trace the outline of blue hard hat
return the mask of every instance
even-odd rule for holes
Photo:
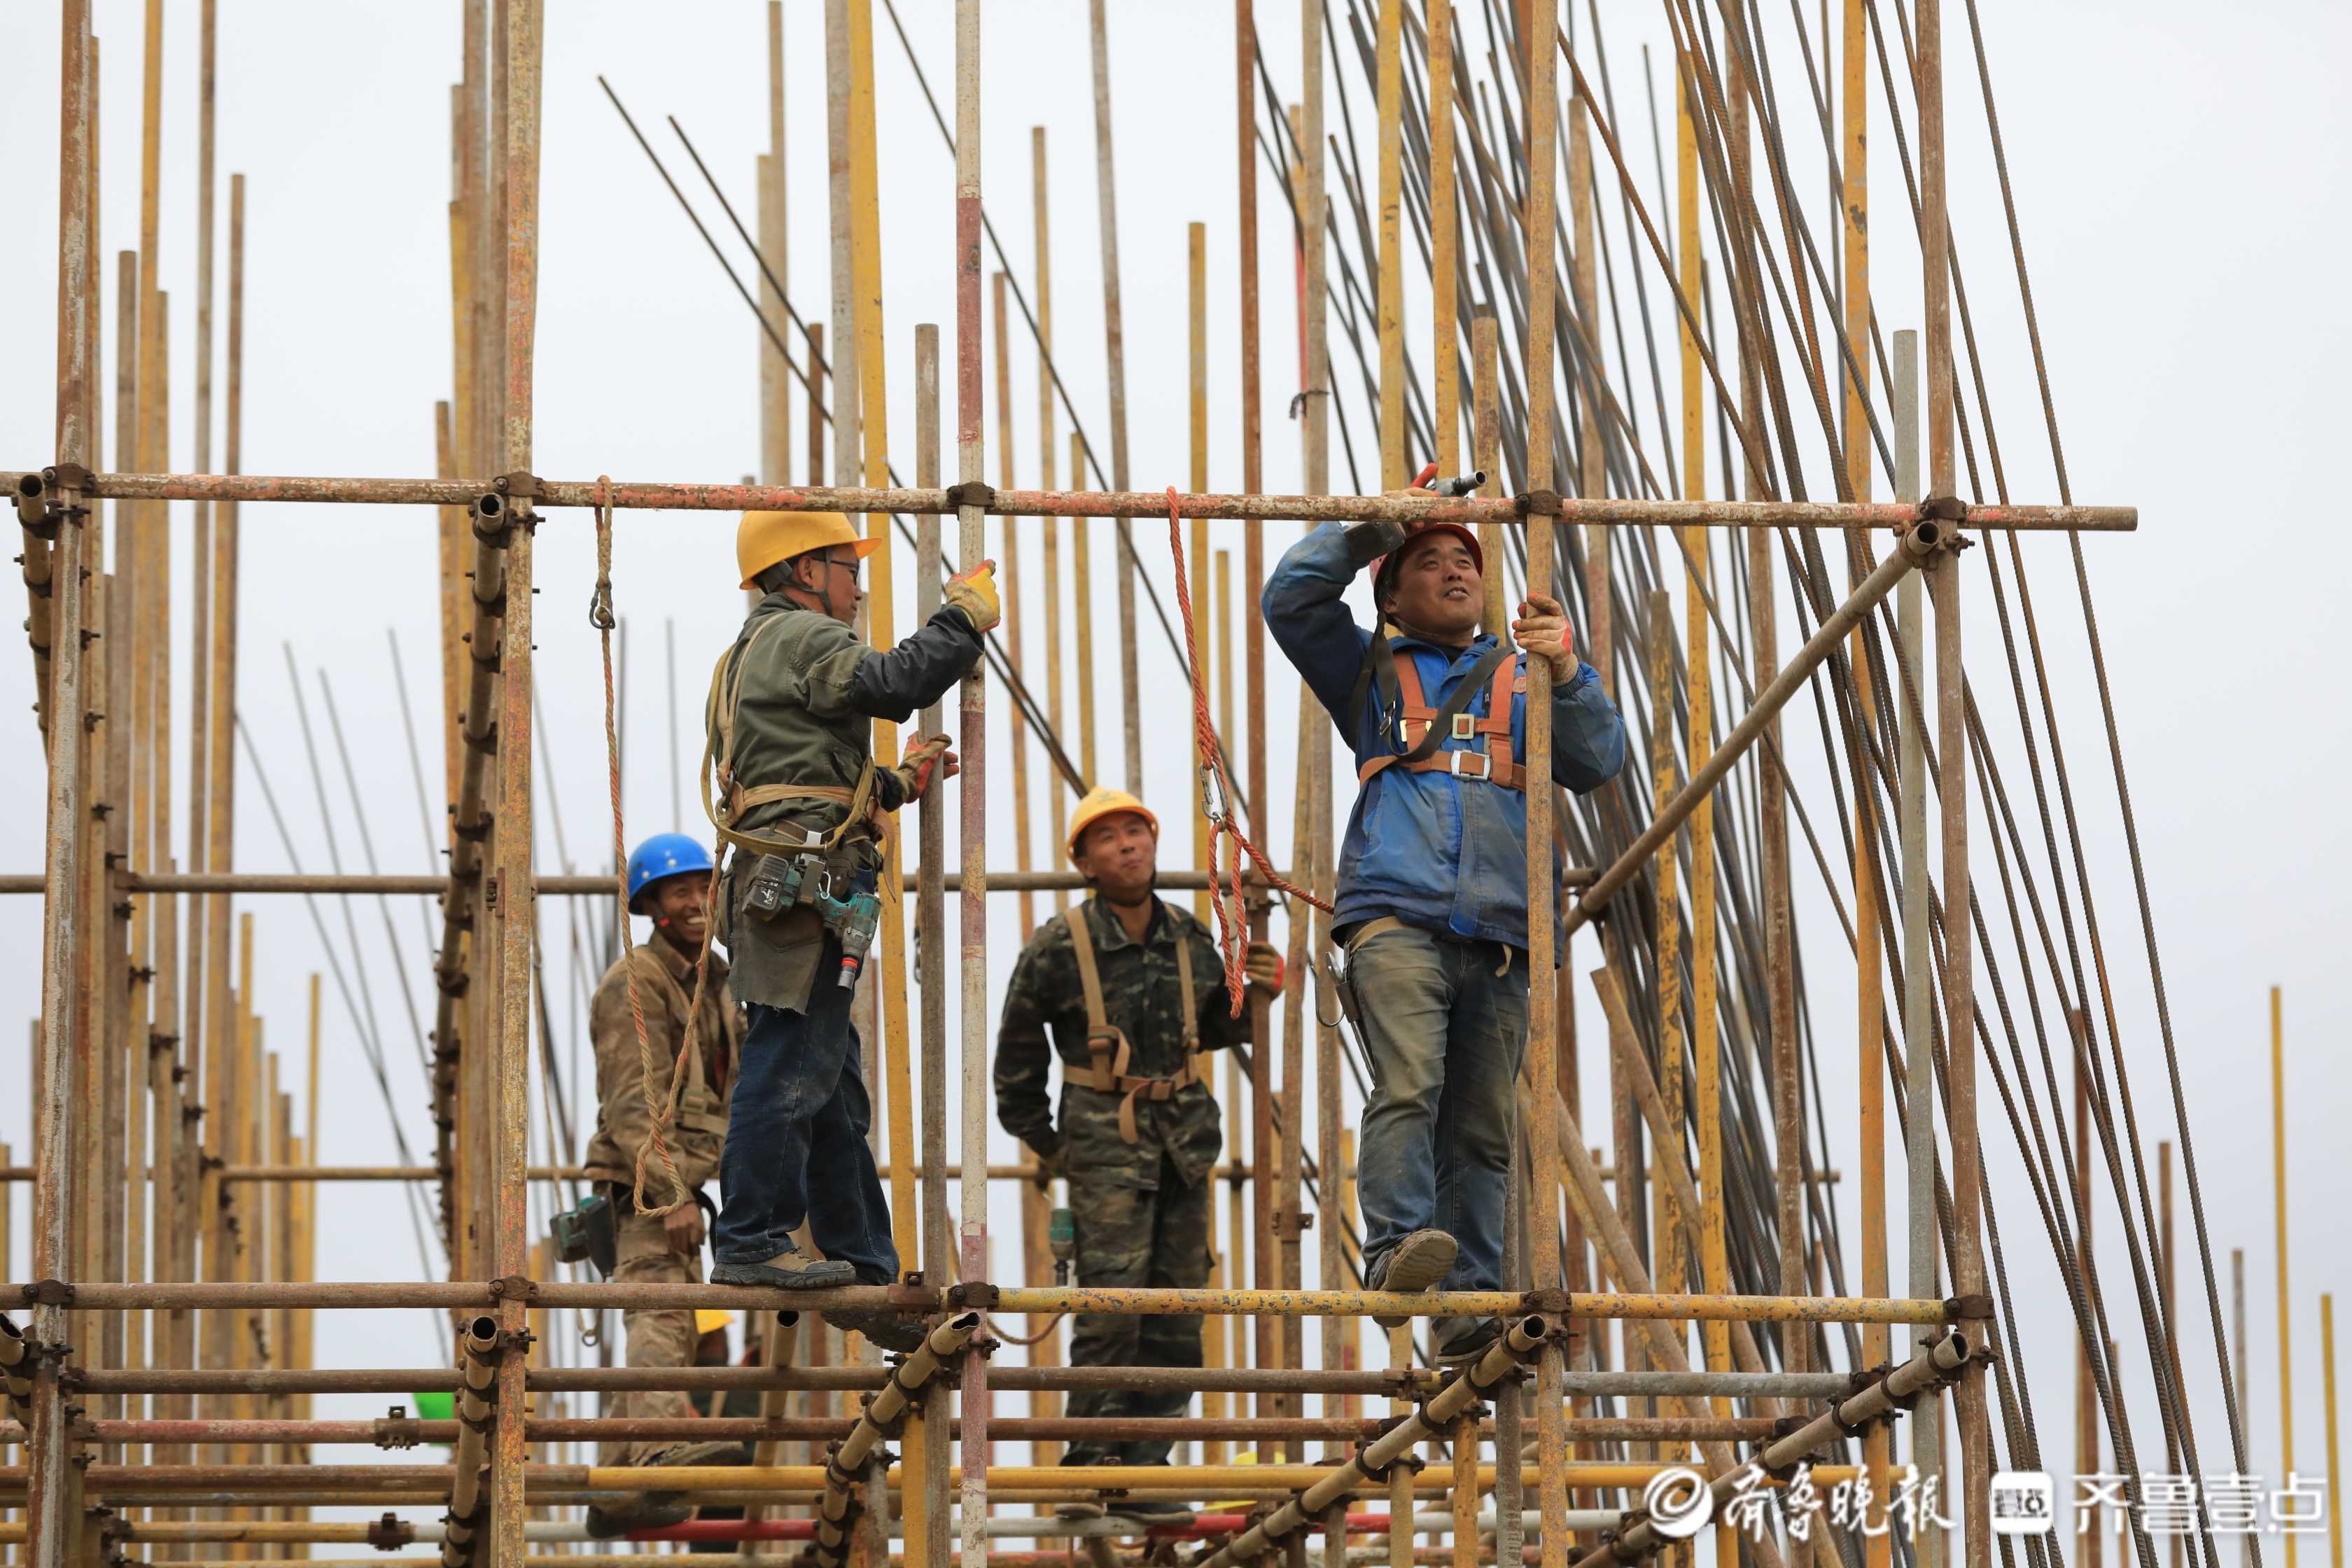
[[[626,867],[626,888],[630,910],[639,913],[638,896],[648,884],[671,876],[694,872],[709,873],[713,863],[706,847],[696,839],[681,833],[665,833],[653,836],[642,842],[630,856]]]

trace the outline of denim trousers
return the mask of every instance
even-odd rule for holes
[[[1368,1278],[1403,1237],[1423,1227],[1444,1230],[1458,1242],[1458,1257],[1442,1289],[1501,1290],[1505,1210],[1516,1124],[1516,1085],[1528,1037],[1528,970],[1525,952],[1496,943],[1453,940],[1413,926],[1390,926],[1357,940],[1349,951],[1348,971],[1360,1009],[1373,1086],[1360,1128],[1359,1186],[1365,1227],[1364,1255]]]
[[[852,990],[830,983],[838,964],[838,946],[828,937],[806,1012],[749,1004],[749,1028],[743,1040],[720,1167],[722,1204],[713,1233],[713,1255],[719,1263],[758,1263],[795,1249],[790,1236],[805,1219],[813,1243],[824,1258],[850,1262],[861,1283],[896,1283],[898,1267],[887,1206],[867,1138],[873,1111],[861,1075],[859,1037],[850,1019]]]

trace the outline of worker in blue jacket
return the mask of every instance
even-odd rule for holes
[[[1624,725],[1591,668],[1578,660],[1559,603],[1536,595],[1520,605],[1510,645],[1480,629],[1485,561],[1475,532],[1456,523],[1322,525],[1286,552],[1262,595],[1265,623],[1353,750],[1360,784],[1341,851],[1335,922],[1374,1080],[1358,1142],[1366,1285],[1379,1290],[1500,1289],[1505,1204],[1528,1016],[1526,704],[1528,659],[1544,658],[1553,670],[1550,780],[1582,795],[1617,773],[1627,752]],[[1501,1332],[1498,1321],[1440,1319],[1432,1349],[1444,1362],[1475,1357]],[[1370,633],[1357,624],[1341,595],[1368,565],[1381,626]]]

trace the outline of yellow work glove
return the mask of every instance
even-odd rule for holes
[[[1284,959],[1270,942],[1257,942],[1249,944],[1245,954],[1244,973],[1248,985],[1272,996],[1279,996],[1285,989],[1286,967]]]
[[[950,579],[945,588],[945,599],[950,605],[961,609],[971,621],[976,632],[983,635],[999,624],[1001,617],[999,595],[993,578],[993,561],[990,560]]]

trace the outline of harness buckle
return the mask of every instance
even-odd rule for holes
[[[1491,762],[1488,754],[1483,752],[1458,751],[1444,753],[1450,760],[1447,771],[1457,778],[1467,777],[1481,781],[1491,780]],[[1476,773],[1465,773],[1464,763],[1474,760],[1479,764]]]
[[[1477,717],[1465,711],[1454,715],[1452,721],[1452,739],[1467,742],[1475,738]]]

